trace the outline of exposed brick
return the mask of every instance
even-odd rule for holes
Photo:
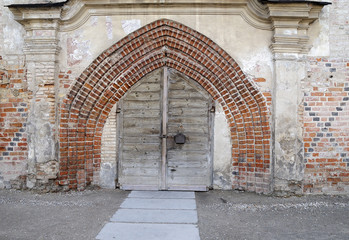
[[[233,150],[241,153],[232,160],[239,166],[244,166],[246,162],[238,160],[247,157],[250,165],[248,168],[243,167],[238,171],[249,173],[264,173],[269,182],[270,168],[270,132],[268,119],[269,113],[268,107],[271,103],[271,94],[263,95],[243,73],[234,60],[218,46],[209,39],[195,31],[178,23],[174,24],[168,20],[159,20],[136,31],[127,40],[123,39],[100,55],[84,72],[78,79],[64,102],[70,104],[61,108],[61,113],[68,111],[69,115],[63,114],[61,128],[66,128],[71,123],[77,123],[76,132],[86,137],[78,138],[74,135],[61,135],[60,143],[69,146],[78,146],[80,142],[85,146],[84,155],[77,156],[75,151],[69,152],[68,159],[61,160],[63,168],[61,172],[66,173],[66,165],[69,171],[69,181],[65,183],[72,188],[80,188],[90,183],[93,172],[98,172],[101,159],[101,140],[102,130],[111,107],[107,107],[110,101],[117,102],[128,90],[131,86],[148,73],[166,65],[190,77],[199,83],[211,94],[214,99],[220,99],[231,126],[232,142],[238,142],[238,147]],[[234,188],[242,188],[247,185],[249,190],[265,187],[263,191],[269,191],[265,185],[256,185],[255,182],[265,181],[254,178],[243,178],[236,174]],[[123,57],[117,60],[111,67],[106,59],[116,51],[120,53]],[[74,164],[78,156],[81,160],[80,166],[86,166],[84,172],[70,171],[76,168]],[[259,147],[266,152],[255,153],[259,146],[254,146],[258,138],[268,140],[263,142]],[[162,51],[165,42],[167,45],[166,60]],[[91,153],[86,149],[93,145],[95,150]],[[148,38],[153,40],[143,44],[138,44]],[[90,134],[92,138],[90,142],[86,141]],[[237,124],[234,119],[240,119],[241,123]],[[264,82],[266,79],[258,79],[257,82]],[[61,74],[60,78],[65,79],[65,74]],[[61,152],[61,157],[66,156],[65,152]],[[110,78],[111,74],[116,77]]]
[[[312,86],[305,95],[311,94],[311,96],[323,96],[324,92],[327,97],[318,99],[310,98],[305,97],[304,108],[304,142],[309,144],[304,144],[305,158],[305,178],[303,188],[304,192],[323,191],[330,189],[331,193],[342,191],[337,186],[345,184],[349,185],[345,178],[349,173],[348,158],[347,158],[349,147],[349,127],[348,122],[349,108],[345,105],[349,98],[345,83],[333,81],[325,85],[321,85],[321,80],[317,83],[312,83]],[[309,71],[320,71],[321,68],[334,66],[334,62],[341,62],[346,65],[345,59],[334,61],[331,63],[322,59],[316,58],[317,65],[310,68]],[[317,106],[310,109],[315,112],[309,112],[309,106]],[[337,68],[335,72],[347,71]],[[316,122],[317,128],[312,126]],[[319,87],[313,86],[319,83]]]

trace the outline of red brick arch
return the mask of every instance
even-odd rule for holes
[[[232,144],[232,166],[233,188],[247,189],[251,191],[264,192],[270,191],[270,131],[266,101],[262,94],[245,75],[235,61],[221,48],[211,40],[193,29],[171,20],[158,20],[143,27],[127,36],[112,46],[95,59],[76,81],[61,107],[60,134],[60,171],[59,184],[68,185],[70,189],[83,188],[92,182],[94,173],[99,172],[101,157],[101,140],[103,127],[111,109],[134,84],[147,74],[159,68],[166,66],[177,70],[198,82],[222,105],[230,127]]]

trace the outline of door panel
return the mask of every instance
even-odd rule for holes
[[[162,69],[154,72],[142,79],[138,85],[134,86],[120,102],[119,126],[121,139],[119,143],[119,184],[122,189],[191,190],[206,190],[211,184],[212,165],[211,158],[211,121],[210,110],[212,103],[211,96],[196,83],[173,70]],[[176,144],[173,137],[179,133],[186,135],[186,142],[182,144]]]
[[[167,160],[168,164],[167,177],[167,188],[173,190],[179,190],[191,187],[198,190],[200,188],[205,189],[211,185],[210,153],[210,143],[209,139],[210,121],[209,111],[210,103],[210,95],[194,82],[171,70],[169,75],[168,106],[169,111],[168,116],[168,134],[170,137],[182,132],[186,137],[186,142],[183,144],[176,144],[173,137],[169,138],[167,144]]]
[[[121,127],[120,132],[121,137],[119,151],[119,183],[122,189],[146,189],[157,190],[159,187],[159,180],[161,156],[161,142],[159,137],[161,133],[161,91],[160,70],[157,73],[147,77],[141,81],[141,84],[135,85],[132,89],[120,103],[121,113],[119,119]]]

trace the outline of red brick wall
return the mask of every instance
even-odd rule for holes
[[[349,60],[340,58],[309,58],[310,63],[308,77],[313,79],[313,85],[305,95],[304,104],[304,140],[305,162],[305,169],[304,192],[309,193],[318,193],[322,192],[331,193],[338,193],[349,190]]]
[[[26,174],[27,157],[28,153],[26,124],[28,112],[28,98],[26,86],[25,69],[19,68],[16,66],[7,66],[0,56],[0,60],[4,69],[0,69],[0,138],[0,180],[4,181],[5,188],[17,183],[11,181],[22,175]],[[20,186],[12,186],[15,187],[22,187]]]
[[[159,20],[140,29],[118,42],[103,53],[85,70],[72,87],[61,107],[60,134],[60,184],[67,185],[72,189],[84,187],[93,181],[93,173],[99,170],[101,159],[101,143],[102,129],[110,111],[114,105],[127,91],[134,84],[148,73],[158,68],[165,66],[176,69],[200,83],[222,105],[231,128],[234,187],[260,192],[270,192],[270,134],[269,112],[265,97],[245,75],[235,61],[223,50],[211,40],[197,32],[178,23],[166,20]]]

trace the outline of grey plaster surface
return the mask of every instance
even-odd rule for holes
[[[98,235],[95,239],[106,240],[112,239],[119,240],[200,240],[199,233],[197,226],[190,224],[150,224],[120,223],[116,223],[112,222],[107,224]]]
[[[197,210],[168,210],[146,209],[119,209],[113,216],[110,221],[124,222],[147,223],[191,223],[196,224],[198,220],[197,217]]]

